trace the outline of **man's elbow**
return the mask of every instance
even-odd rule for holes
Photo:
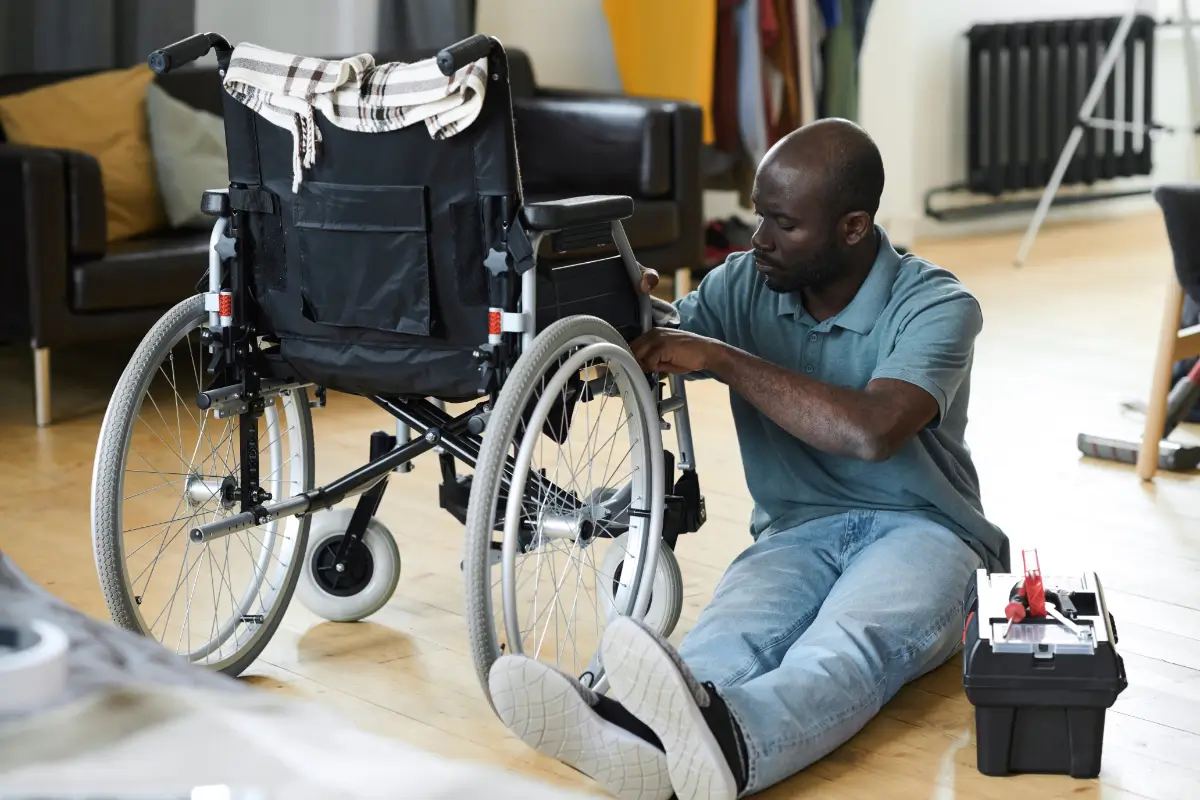
[[[885,436],[867,434],[860,442],[857,455],[860,460],[872,463],[878,463],[886,461],[894,455],[897,449]]]
[[[904,445],[908,437],[902,436],[899,432],[891,430],[875,431],[865,429],[860,436],[857,456],[861,460],[872,463],[879,463],[891,459]]]

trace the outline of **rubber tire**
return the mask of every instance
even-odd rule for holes
[[[366,587],[357,594],[345,597],[332,595],[321,588],[313,572],[313,553],[332,537],[339,540],[348,528],[355,509],[351,507],[317,513],[309,533],[309,544],[303,558],[303,570],[297,589],[297,598],[310,612],[331,622],[356,622],[376,613],[390,600],[398,584],[401,570],[400,552],[394,537],[384,524],[375,516],[369,520],[362,542],[370,551],[373,564],[372,576]]]
[[[122,467],[126,457],[136,410],[132,405],[140,401],[157,369],[156,365],[191,330],[196,329],[207,317],[203,295],[196,295],[177,304],[155,323],[143,338],[117,383],[105,414],[94,462],[91,499],[93,550],[100,582],[113,623],[119,627],[145,636],[148,632],[141,628],[133,599],[126,592],[125,565],[122,556],[123,547],[115,498],[120,498],[123,479]],[[297,556],[285,577],[278,601],[254,641],[220,672],[236,677],[250,665],[267,645],[282,619],[296,586],[307,542],[310,519],[303,517],[299,521],[296,548]],[[292,390],[298,415],[296,423],[304,441],[306,467],[299,493],[314,488],[315,471],[311,413],[305,389]]]
[[[485,696],[491,704],[489,675],[492,664],[501,656],[494,633],[492,608],[491,545],[494,529],[494,511],[493,500],[500,472],[524,410],[517,401],[526,402],[532,386],[546,374],[548,362],[560,356],[569,342],[581,336],[593,336],[631,351],[628,344],[612,326],[597,317],[579,315],[558,320],[539,334],[529,351],[523,353],[506,379],[484,433],[470,492],[466,518],[463,568],[466,596],[466,617],[470,649],[479,682]],[[663,486],[662,476],[651,475],[649,486]],[[648,418],[658,418],[657,409],[643,409]]]
[[[664,639],[670,636],[678,622],[682,612],[683,598],[683,583],[681,569],[673,550],[664,543],[659,549],[651,598],[643,622],[659,632]],[[610,560],[619,557],[618,543],[622,548],[626,534],[621,534],[614,541],[601,564],[602,574],[609,565]],[[613,602],[610,594],[609,603]]]

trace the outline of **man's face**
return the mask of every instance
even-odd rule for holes
[[[768,288],[780,294],[822,287],[843,273],[837,216],[824,199],[829,195],[820,176],[804,170],[790,169],[767,164],[756,175],[752,199],[760,222],[752,238],[756,265]]]

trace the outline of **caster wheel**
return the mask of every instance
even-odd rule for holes
[[[313,613],[329,621],[350,622],[364,619],[381,609],[391,597],[399,580],[401,561],[398,547],[389,530],[376,517],[370,519],[363,537],[350,552],[343,572],[337,572],[335,568],[336,556],[353,514],[353,507],[321,513],[313,516],[303,570],[295,593],[304,606]]]
[[[656,568],[651,595],[644,622],[665,637],[669,636],[678,622],[682,610],[683,588],[681,571],[673,551],[665,543],[659,547]],[[611,610],[615,601],[615,594],[626,554],[626,543],[628,534],[622,534],[613,540],[601,563],[601,575],[613,575],[612,586],[606,586],[607,601]]]

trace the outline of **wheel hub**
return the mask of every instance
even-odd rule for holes
[[[237,484],[233,476],[227,476],[220,480],[206,479],[198,475],[189,475],[185,489],[189,510],[202,508],[215,500],[223,510],[227,510],[233,507],[237,500]]]
[[[544,510],[538,524],[539,540],[544,543],[550,540],[559,539],[577,543],[581,547],[588,545],[597,535],[601,529],[601,522],[609,513],[602,505],[567,512],[555,510]]]
[[[367,587],[373,575],[374,564],[369,548],[360,540],[356,540],[351,543],[344,560],[339,564],[338,554],[343,542],[343,537],[331,537],[313,552],[313,572],[316,582],[322,590],[334,596],[345,597],[356,595]]]

